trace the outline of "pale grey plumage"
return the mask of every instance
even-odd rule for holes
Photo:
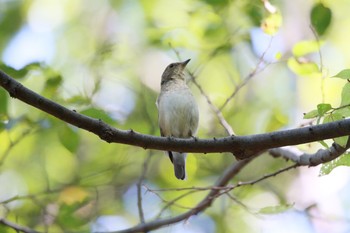
[[[199,117],[198,108],[195,100],[190,90],[186,84],[185,77],[183,71],[190,59],[183,62],[173,63],[167,66],[167,67],[163,73],[161,83],[161,91],[157,100],[158,114],[159,125],[162,136],[170,136],[182,138],[188,138],[194,136],[197,130]],[[185,179],[186,175],[185,167],[186,157],[186,153],[173,152],[169,151],[168,153],[171,160],[174,165],[175,176],[179,179]]]

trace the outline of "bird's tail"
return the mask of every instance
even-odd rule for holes
[[[175,175],[178,179],[184,180],[186,177],[185,164],[186,166],[186,153],[170,152],[169,155],[172,162],[173,162]]]

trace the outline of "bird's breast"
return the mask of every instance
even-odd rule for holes
[[[158,101],[159,117],[159,125],[162,130],[164,136],[185,137],[189,137],[195,134],[198,124],[198,108],[196,102],[189,89],[187,88],[180,90],[163,92],[160,96]]]

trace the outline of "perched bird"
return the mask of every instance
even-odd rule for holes
[[[198,107],[192,94],[186,83],[185,78],[184,70],[190,59],[182,62],[173,63],[167,66],[161,77],[161,91],[157,100],[158,114],[158,118],[161,135],[165,137],[170,136],[180,138],[187,138],[195,136],[198,126],[199,116]],[[168,151],[169,157],[174,166],[175,176],[179,179],[184,180],[186,177],[185,165],[186,159],[186,153]]]

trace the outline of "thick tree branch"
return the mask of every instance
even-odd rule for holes
[[[78,127],[89,131],[97,135],[102,139],[108,142],[120,143],[142,147],[146,149],[153,149],[204,153],[225,152],[231,152],[241,159],[249,157],[263,150],[290,145],[294,145],[306,143],[348,135],[350,135],[350,119],[346,119],[325,124],[301,128],[247,136],[232,136],[215,139],[190,139],[168,138],[152,136],[138,133],[132,130],[122,130],[114,128],[101,121],[78,113],[73,110],[70,110],[52,101],[41,96],[25,87],[0,70],[0,85],[9,92],[10,96],[18,99],[24,102],[50,114],[66,122]]]

